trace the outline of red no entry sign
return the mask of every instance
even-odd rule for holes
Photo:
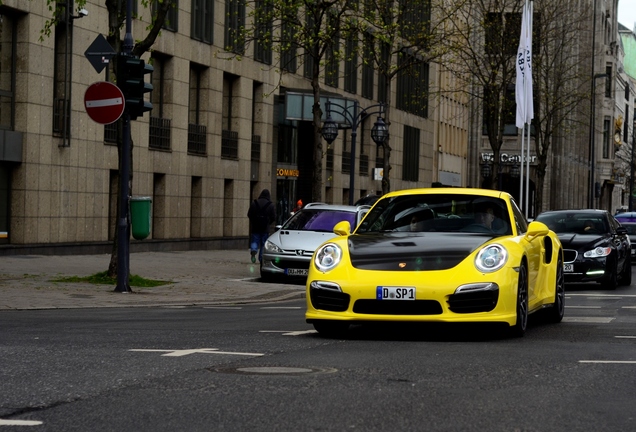
[[[100,124],[110,124],[118,120],[121,116],[124,110],[125,104],[124,96],[121,90],[115,85],[109,82],[98,82],[90,85],[87,89],[84,98],[84,103],[86,111],[91,119]]]

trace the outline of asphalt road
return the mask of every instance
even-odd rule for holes
[[[14,311],[0,311],[0,431],[218,431],[342,431],[623,431],[636,429],[636,287],[620,287],[614,292],[600,291],[597,286],[568,287],[566,317],[560,325],[545,324],[534,315],[524,339],[508,339],[495,328],[469,325],[354,327],[346,339],[321,339],[305,321],[303,300],[235,306],[207,306]]]

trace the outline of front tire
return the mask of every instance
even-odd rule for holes
[[[525,265],[523,262],[519,269],[517,295],[516,316],[517,314],[516,324],[510,329],[512,337],[523,337],[526,331],[528,322],[528,285],[527,270]]]
[[[557,271],[555,285],[555,296],[554,303],[547,311],[547,318],[550,323],[558,323],[562,321],[564,315],[565,299],[565,288],[563,270],[563,263],[560,257],[557,264]]]
[[[609,273],[606,278],[601,284],[605,289],[610,290],[615,290],[618,285],[618,262],[616,261],[611,265],[606,267],[606,272],[610,268]]]
[[[629,255],[628,255],[625,260],[623,271],[621,274],[620,283],[624,286],[630,286],[632,282],[631,256]]]

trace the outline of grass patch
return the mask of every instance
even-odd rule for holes
[[[108,277],[107,272],[105,271],[96,274],[84,277],[73,276],[54,279],[51,281],[56,282],[89,283],[95,284],[117,285],[117,277]],[[167,281],[147,279],[136,275],[129,275],[129,285],[132,287],[153,287],[170,284],[172,281]]]

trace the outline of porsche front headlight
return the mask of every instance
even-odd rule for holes
[[[266,251],[271,252],[278,253],[282,253],[283,251],[282,249],[272,242],[268,240],[265,243],[264,248]]]
[[[585,258],[597,258],[604,257],[610,255],[611,251],[611,247],[596,247],[595,249],[588,251],[585,252],[584,255]]]
[[[317,269],[323,272],[326,272],[333,269],[340,263],[342,256],[342,249],[337,245],[333,243],[328,243],[321,246],[316,252],[314,260],[314,263]]]
[[[502,245],[496,244],[490,244],[480,250],[475,259],[475,265],[477,269],[483,272],[492,272],[498,270],[503,267],[507,260],[508,254],[506,249]]]

